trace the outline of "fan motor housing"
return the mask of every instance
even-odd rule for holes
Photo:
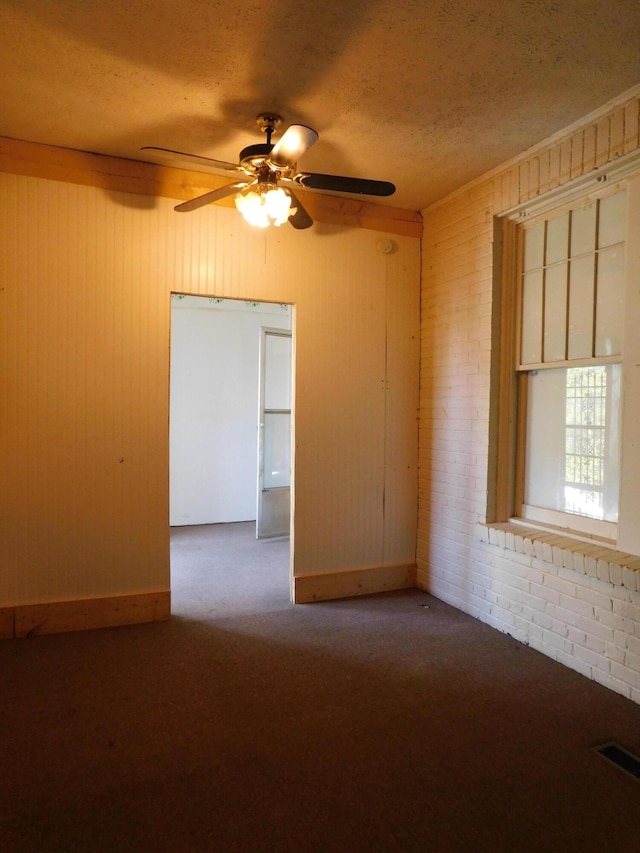
[[[260,167],[268,157],[274,146],[270,144],[261,143],[248,146],[241,150],[239,157],[240,164],[244,167],[254,171]]]

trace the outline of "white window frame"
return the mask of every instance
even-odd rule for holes
[[[506,212],[495,220],[494,266],[494,357],[492,363],[492,406],[489,466],[487,522],[516,521],[549,530],[562,530],[563,535],[572,535],[581,540],[592,539],[630,554],[640,554],[640,155],[635,155],[608,172],[601,170],[563,189]],[[527,391],[519,386],[526,383],[527,370],[515,370],[519,333],[520,260],[518,256],[519,224],[553,216],[622,189],[627,191],[627,222],[624,323],[622,357],[601,360],[621,361],[623,376],[621,459],[618,524],[562,513],[567,518],[560,520],[555,513],[531,512],[522,505],[523,453],[518,452],[525,439],[523,402]],[[554,363],[555,367],[580,366],[580,361]]]

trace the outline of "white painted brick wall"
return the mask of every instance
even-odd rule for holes
[[[567,140],[555,139],[547,149],[476,182],[424,212],[423,275],[421,323],[421,362],[418,583],[436,596],[615,691],[640,703],[640,560],[618,560],[608,549],[587,545],[577,550],[566,537],[509,529],[490,529],[484,542],[477,523],[485,522],[489,436],[493,216],[639,147],[639,100],[617,106],[597,124],[611,129],[608,146],[595,148],[593,126],[574,129]],[[622,113],[626,118],[624,140],[614,141]],[[566,151],[582,151],[582,160],[567,160]]]

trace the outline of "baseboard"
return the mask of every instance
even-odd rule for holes
[[[384,566],[294,577],[294,603],[305,603],[371,594],[416,587],[416,564],[401,564],[403,565]]]
[[[170,616],[170,591],[37,604],[19,605],[14,607],[0,608],[0,638],[20,638],[46,634],[147,623],[167,620]]]

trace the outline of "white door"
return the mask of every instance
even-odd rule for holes
[[[258,484],[256,537],[260,539],[288,535],[290,528],[291,433],[291,376],[292,340],[290,331],[263,327],[261,331],[260,356],[258,453]]]

